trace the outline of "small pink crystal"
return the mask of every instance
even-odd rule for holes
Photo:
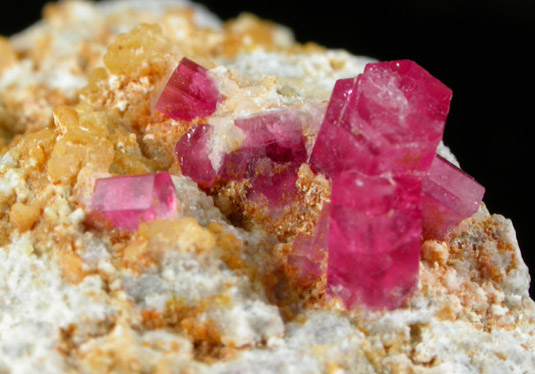
[[[250,177],[250,187],[247,198],[260,204],[267,203],[268,211],[272,218],[277,218],[284,214],[287,207],[291,207],[292,202],[296,199],[298,192],[295,184],[298,178],[297,174],[297,170],[293,165],[289,163],[282,165],[278,164],[267,158],[255,162],[256,170],[256,174]]]
[[[306,161],[307,157],[301,122],[297,112],[292,110],[282,110],[277,112],[265,113],[258,116],[236,120],[235,123],[245,134],[245,141],[241,148],[258,150],[258,157],[266,157],[278,163],[291,162],[299,165]]]
[[[427,174],[422,180],[423,198],[423,231],[425,239],[442,239],[446,236],[447,231],[456,226],[464,219],[469,217],[476,213],[481,203],[485,190],[485,188],[479,184],[470,176],[438,155],[436,155]]]
[[[367,64],[364,72],[355,79],[345,79],[337,82],[333,91],[326,114],[310,159],[312,170],[331,176],[346,170],[354,169],[369,175],[376,175],[387,172],[404,173],[415,171],[425,171],[431,163],[437,146],[442,136],[452,91],[414,62],[407,60]]]
[[[379,176],[366,176],[356,171],[347,171],[339,174],[333,178],[331,204],[329,236],[328,275],[328,289],[330,293],[339,296],[349,309],[358,304],[364,304],[374,309],[383,308],[394,308],[399,306],[417,285],[422,224],[421,217],[421,180],[417,177],[408,175],[388,178]]]
[[[289,206],[297,194],[295,184],[299,167],[308,158],[300,119],[297,112],[293,110],[281,110],[235,121],[236,125],[244,132],[245,140],[241,149],[236,151],[244,156],[240,157],[242,166],[234,161],[233,171],[235,175],[237,169],[246,170],[243,176],[250,180],[250,190],[248,196],[251,200],[261,200],[261,196],[266,197],[270,214],[274,217],[280,215],[285,206]],[[242,163],[247,163],[246,168]]]
[[[176,120],[190,121],[198,117],[203,118],[210,116],[214,113],[220,100],[220,96],[216,86],[209,74],[208,70],[201,66],[186,58],[183,58],[176,69],[173,73],[164,89],[155,107],[158,111],[166,116]]]
[[[292,110],[282,110],[277,112],[265,113],[252,117],[235,120],[235,125],[241,129],[245,136],[245,140],[240,149],[228,155],[224,161],[222,175],[228,179],[256,178],[258,168],[262,163],[262,159],[268,159],[277,164],[291,163],[296,170],[307,158],[306,149],[301,124],[296,112]]]
[[[90,207],[91,211],[100,212],[112,222],[114,226],[126,230],[136,230],[141,221],[148,221],[158,218],[167,218],[176,215],[176,192],[168,171],[155,174],[138,175],[106,178],[96,180]]]
[[[324,263],[327,257],[328,243],[329,225],[330,205],[325,203],[313,231],[311,235],[298,234],[294,240],[291,253],[287,259],[288,264],[296,268],[297,270],[296,280],[303,286],[308,286],[312,284],[323,276],[325,272]]]
[[[308,158],[302,131],[302,118],[295,110],[280,110],[280,111],[264,113],[248,118],[237,119],[234,124],[242,130],[245,138],[241,148],[224,156],[220,173],[221,179],[234,180],[249,179],[249,186],[248,199],[262,203],[266,203],[271,217],[278,217],[297,195],[295,184],[299,167]]]
[[[213,133],[213,127],[209,125],[199,125],[191,128],[177,143],[175,147],[175,152],[183,174],[191,178],[203,188],[210,188],[218,174],[215,170],[209,157],[209,146],[210,138]]]

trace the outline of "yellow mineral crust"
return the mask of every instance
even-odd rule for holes
[[[217,185],[207,195],[181,173],[172,150],[179,138],[200,119],[189,123],[171,120],[152,109],[167,79],[184,55],[209,68],[226,100],[209,121],[220,130],[220,146],[229,150],[241,140],[227,126],[234,118],[285,105],[298,107],[310,98],[318,114],[325,108],[326,94],[307,90],[317,71],[300,78],[253,75],[219,65],[221,61],[238,64],[242,56],[272,56],[276,58],[316,58],[327,62],[325,76],[332,77],[351,66],[352,60],[314,45],[298,45],[286,28],[246,14],[222,24],[202,25],[196,20],[196,9],[180,6],[161,11],[144,11],[125,5],[117,11],[104,10],[104,6],[80,1],[64,1],[46,6],[42,24],[13,37],[0,39],[0,224],[0,296],[0,305],[13,305],[0,320],[0,349],[7,339],[22,339],[20,344],[34,344],[24,362],[0,352],[0,373],[4,364],[18,372],[91,373],[225,373],[232,372],[299,373],[465,373],[482,371],[486,359],[501,371],[509,357],[518,367],[534,369],[535,307],[527,292],[529,281],[509,220],[488,213],[485,207],[453,231],[447,241],[427,241],[422,244],[419,288],[404,307],[392,312],[347,311],[325,296],[326,280],[295,280],[295,269],[286,262],[296,234],[310,234],[330,193],[329,182],[304,165],[299,171],[297,203],[273,219],[261,207],[246,200],[246,182]],[[142,223],[136,232],[128,233],[115,229],[88,209],[95,181],[104,177],[165,171],[171,172],[180,202],[174,218]],[[18,331],[36,321],[52,332],[42,340],[26,341]],[[60,296],[54,301],[38,301],[46,285]],[[26,285],[36,292],[22,301],[14,295]],[[63,310],[46,311],[61,303]],[[68,32],[70,43],[61,38]]]

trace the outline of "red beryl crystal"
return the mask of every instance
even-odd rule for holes
[[[235,120],[235,125],[241,129],[245,136],[244,142],[240,149],[228,155],[224,161],[222,175],[229,179],[255,178],[258,174],[258,168],[266,165],[262,160],[267,159],[277,165],[292,164],[291,169],[296,171],[307,158],[306,149],[300,119],[296,111],[290,110],[283,110],[274,112],[263,113],[259,115]]]
[[[425,239],[443,239],[448,231],[459,224],[462,220],[471,216],[476,213],[482,201],[485,189],[470,176],[438,155],[434,159],[426,175],[422,180],[423,198],[423,231]]]
[[[155,107],[158,111],[166,116],[176,120],[190,121],[196,118],[204,118],[213,114],[216,110],[220,97],[218,90],[207,69],[186,58],[183,58],[176,69],[171,76],[160,97]]]
[[[311,156],[310,163],[314,171],[323,173],[331,177],[340,172],[353,169],[368,175],[376,175],[388,172],[396,174],[417,171],[425,171],[430,165],[443,132],[451,98],[452,91],[414,62],[407,60],[367,64],[363,74],[354,79],[339,80],[336,84]]]
[[[213,127],[209,125],[199,125],[191,128],[177,143],[175,147],[175,155],[176,155],[183,174],[191,178],[203,188],[210,188],[218,174],[212,165],[209,155],[209,145],[210,139],[213,133]]]
[[[328,272],[328,292],[341,298],[348,308],[363,304],[373,309],[399,307],[417,284],[422,224],[421,215],[421,182],[419,178],[411,175],[394,177],[366,176],[356,171],[347,171],[333,177],[329,230]]]
[[[238,150],[221,156],[222,163],[215,171],[209,156],[215,151],[210,146],[213,127],[206,125],[193,126],[177,143],[175,151],[183,173],[205,188],[210,188],[216,180],[249,180],[247,199],[266,208],[273,219],[293,208],[298,191],[295,186],[299,168],[307,159],[313,171],[326,175],[332,182],[332,193],[329,213],[322,213],[312,236],[298,235],[294,240],[292,253],[288,256],[287,263],[297,269],[296,280],[306,287],[325,274],[322,264],[327,249],[327,284],[329,293],[340,298],[349,309],[362,304],[373,309],[400,307],[417,285],[421,238],[442,238],[449,229],[476,212],[485,190],[471,178],[439,157],[435,157],[436,149],[442,137],[452,92],[415,62],[404,60],[369,64],[359,77],[337,81],[309,159],[303,133],[307,126],[306,115],[293,109],[280,110],[235,120],[235,124],[244,133],[244,142]],[[188,72],[199,72],[201,68],[189,68]]]
[[[298,192],[296,187],[297,175],[298,170],[291,164],[280,165],[267,158],[255,162],[256,168],[256,174],[249,178],[250,184],[250,188],[247,195],[247,198],[260,204],[267,204],[268,211],[271,217],[276,219],[283,215],[296,199]]]
[[[280,111],[264,113],[258,116],[236,120],[235,123],[245,134],[245,141],[241,148],[248,149],[254,149],[259,151],[259,157],[266,157],[278,163],[290,162],[298,164],[305,162],[307,157],[301,122],[297,112],[293,110],[282,110]]]
[[[111,221],[115,227],[125,230],[136,230],[140,222],[153,220],[157,218],[168,218],[176,215],[176,191],[168,171],[155,174],[137,175],[106,178],[97,180],[95,186],[90,206],[91,211],[101,213]]]
[[[308,158],[302,128],[301,118],[296,110],[282,110],[274,112],[264,113],[258,116],[236,120],[235,124],[243,131],[245,138],[243,145],[240,149],[227,157],[224,162],[224,176],[233,179],[249,178],[250,183],[249,198],[254,201],[262,201],[262,195],[266,200],[270,213],[274,217],[282,213],[283,208],[290,205],[297,195],[295,184],[299,167]]]
[[[325,115],[314,145],[310,158],[309,163],[313,171],[331,177],[343,171],[356,168],[354,157],[354,149],[359,146],[354,136],[341,125],[351,96],[356,82],[356,78],[352,79],[343,79],[336,81]]]

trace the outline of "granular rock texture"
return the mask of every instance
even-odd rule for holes
[[[489,212],[484,205],[438,239],[421,242],[418,278],[405,302],[394,310],[370,310],[363,305],[347,311],[342,299],[326,293],[325,231],[316,231],[330,211],[344,206],[332,194],[331,181],[305,164],[297,167],[280,162],[285,156],[276,143],[262,170],[282,175],[289,169],[295,177],[292,205],[266,209],[272,196],[280,197],[260,172],[251,176],[264,193],[251,196],[251,177],[217,180],[215,175],[225,164],[225,155],[235,154],[252,141],[247,128],[263,121],[264,116],[296,112],[308,114],[299,120],[303,135],[297,148],[310,154],[336,80],[356,77],[371,60],[311,44],[297,45],[288,29],[246,14],[223,23],[201,7],[181,1],[61,2],[45,7],[43,21],[18,34],[0,41],[0,373],[278,373],[535,373],[535,304],[529,297],[529,274],[521,256],[511,221]],[[176,200],[174,212],[142,221],[136,228],[121,230],[90,209],[97,179],[164,173],[170,174]],[[172,119],[154,109],[161,93],[183,56],[205,68],[220,96],[214,108],[188,119]],[[184,158],[192,165],[210,166],[213,173],[198,185],[186,172]],[[182,159],[175,157],[181,149],[193,148],[201,142],[200,160],[185,152]],[[442,143],[437,152],[452,163],[458,163]],[[185,134],[199,133],[199,138],[188,143]]]

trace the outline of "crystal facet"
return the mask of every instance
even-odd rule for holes
[[[95,186],[90,206],[91,211],[101,213],[112,222],[114,226],[126,230],[136,230],[141,221],[147,221],[155,219],[173,217],[176,213],[176,191],[170,176],[166,171],[155,174],[137,175],[106,178],[97,180]]]
[[[454,227],[464,219],[469,217],[476,213],[481,203],[485,190],[485,188],[479,184],[470,176],[438,155],[434,159],[428,172],[422,181],[423,197],[423,224],[424,238],[442,239],[448,230]]]
[[[267,159],[278,165],[291,163],[293,171],[298,169],[301,164],[306,161],[307,155],[300,120],[296,112],[291,110],[283,110],[275,112],[267,113],[252,117],[239,119],[235,121],[236,126],[240,128],[245,135],[245,139],[240,149],[232,153],[225,159],[223,169],[223,176],[231,179],[254,178],[257,174],[258,167],[262,167],[262,160]]]
[[[258,150],[259,155],[280,163],[289,162],[300,164],[306,161],[306,150],[304,140],[302,133],[302,127],[297,112],[292,110],[285,110],[276,112],[266,113],[254,117],[236,120],[235,123],[244,133],[246,137],[242,147],[246,149],[253,149]]]
[[[349,308],[357,304],[364,304],[374,308],[394,308],[400,306],[404,300],[417,284],[421,230],[421,182],[419,178],[411,175],[391,178],[379,176],[366,176],[356,171],[346,171],[333,178],[329,230],[328,282],[329,292],[340,297]]]
[[[199,125],[191,128],[177,143],[175,147],[175,155],[176,155],[183,174],[191,178],[203,188],[210,188],[217,176],[217,172],[215,171],[209,158],[209,144],[210,138],[213,132],[213,127],[209,125]]]
[[[452,91],[414,62],[407,60],[367,64],[363,74],[354,79],[346,79],[338,81],[335,87],[310,160],[312,170],[332,176],[345,170],[354,169],[368,175],[376,175],[387,172],[402,173],[417,171],[425,171],[431,163],[437,146],[442,136]]]
[[[190,121],[198,117],[203,118],[210,116],[214,113],[220,100],[220,96],[215,84],[209,75],[208,70],[201,66],[186,58],[183,58],[176,69],[171,76],[158,101],[155,108],[161,113],[173,119],[177,120]]]
[[[242,148],[225,160],[225,175],[250,179],[250,192],[248,197],[254,201],[266,197],[271,215],[277,215],[283,207],[289,204],[297,193],[295,185],[298,170],[301,164],[306,161],[307,155],[304,138],[302,132],[302,127],[298,113],[292,110],[287,110],[263,114],[259,116],[236,120],[235,124],[243,131],[245,138]]]

